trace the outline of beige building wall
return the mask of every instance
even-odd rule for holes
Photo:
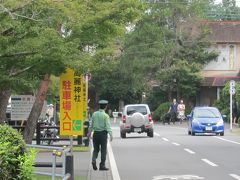
[[[212,47],[211,46],[211,50],[217,50],[215,51],[219,52],[219,56],[214,60],[209,63],[209,64],[205,66],[202,72],[203,77],[233,77],[238,76],[238,75],[240,68],[240,44],[233,44],[229,43],[227,44],[217,44]]]

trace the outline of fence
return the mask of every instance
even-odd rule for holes
[[[45,129],[57,129],[59,133],[59,126],[43,126],[43,123],[37,123],[36,132],[36,138],[33,139],[36,140],[36,144],[39,145],[44,141],[69,141],[69,137],[63,138],[65,137],[44,137],[41,135],[41,131]],[[89,123],[90,122],[86,121],[84,123],[84,136],[78,136],[72,140],[77,141],[78,146],[79,145],[82,145],[83,142],[85,146],[89,146],[89,138],[88,140],[87,135],[88,131]],[[19,130],[19,131],[23,131],[25,127],[26,126],[14,125],[12,127]],[[51,144],[50,142],[49,144]]]
[[[55,180],[56,177],[62,177],[62,180],[73,179],[73,156],[70,148],[54,147],[50,146],[32,145],[27,145],[27,147],[34,148],[38,148],[52,150],[52,162],[37,162],[33,165],[36,167],[52,167],[52,171],[50,172],[46,172],[36,171],[35,173],[40,175],[44,175],[51,176],[52,178],[52,180]],[[62,168],[62,172],[61,174],[57,174],[56,171],[57,166]],[[57,157],[62,157],[62,162],[58,162],[57,164]]]

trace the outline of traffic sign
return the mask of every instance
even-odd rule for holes
[[[229,93],[233,95],[235,94],[235,88],[230,88]]]
[[[230,87],[235,87],[235,82],[236,81],[232,80],[230,82]]]

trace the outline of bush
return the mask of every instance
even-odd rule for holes
[[[213,105],[214,106],[218,108],[222,115],[223,114],[227,116],[227,118],[224,118],[224,122],[225,121],[229,122],[230,118],[230,114],[229,105],[227,103],[220,100],[216,100]]]
[[[5,125],[0,125],[0,145],[1,143],[0,150],[0,180],[30,180],[31,178],[33,169],[32,166],[34,155],[33,151],[27,151],[25,142],[24,142],[22,137],[20,133],[13,129],[9,126]]]
[[[167,113],[170,105],[169,102],[165,102],[165,103],[160,104],[156,110],[155,110],[153,115],[153,119],[157,121],[162,121],[162,117]]]

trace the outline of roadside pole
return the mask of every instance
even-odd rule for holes
[[[236,81],[232,80],[230,82],[229,94],[230,92],[230,130],[232,133],[232,126],[233,128],[232,123],[233,119],[232,118],[232,113],[233,115],[232,108],[232,104],[233,98],[232,100],[232,95],[235,94],[235,82]]]
[[[230,131],[232,131],[232,93],[230,92]],[[230,90],[231,91],[231,90]]]

